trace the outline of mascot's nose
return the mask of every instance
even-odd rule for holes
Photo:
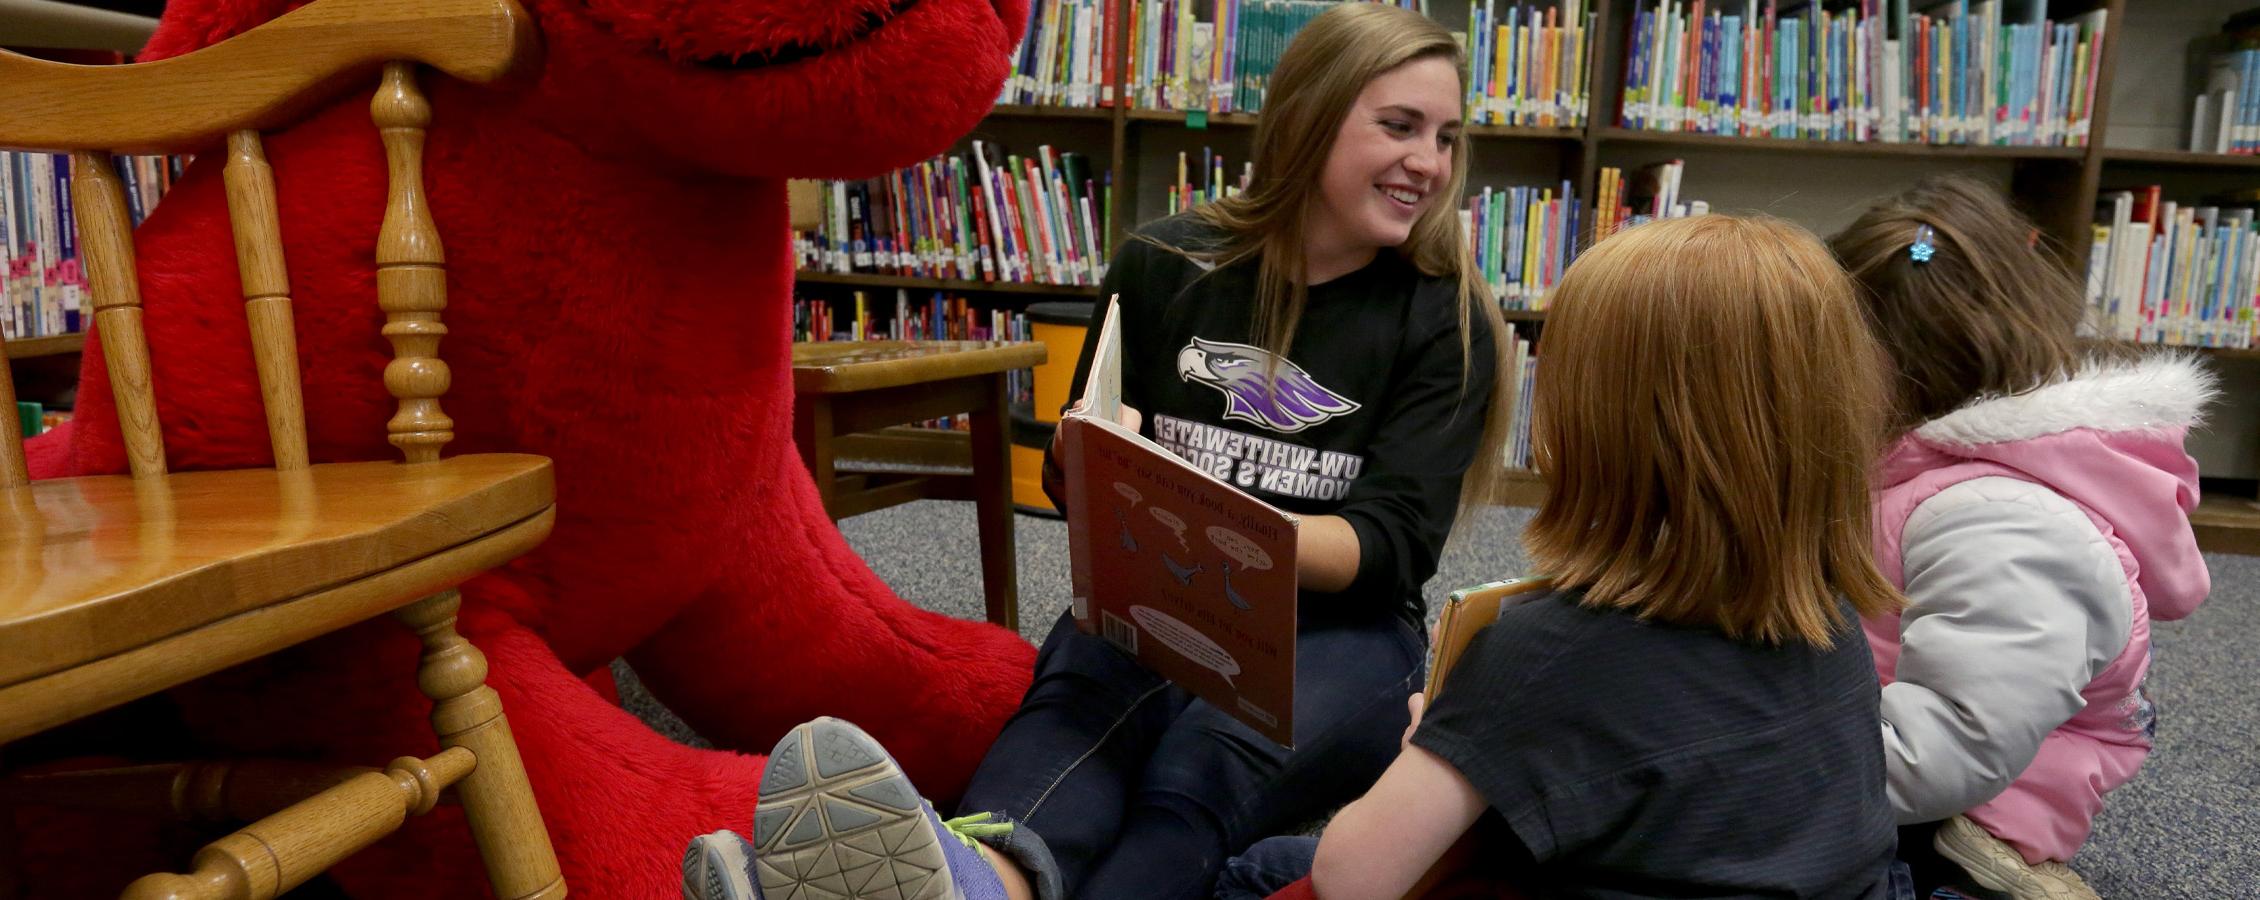
[[[1197,348],[1189,346],[1181,350],[1177,357],[1177,372],[1181,379],[1207,379],[1209,375],[1205,352]]]

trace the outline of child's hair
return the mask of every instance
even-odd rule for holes
[[[1449,30],[1419,13],[1379,3],[1342,3],[1314,18],[1291,39],[1269,77],[1264,107],[1254,133],[1248,189],[1237,196],[1195,207],[1195,214],[1227,235],[1222,247],[1195,255],[1219,268],[1255,255],[1260,261],[1251,333],[1258,345],[1282,358],[1288,354],[1306,302],[1303,236],[1320,201],[1321,177],[1343,121],[1368,82],[1407,63],[1434,58],[1450,62],[1466,83],[1466,60],[1460,43]],[[1449,178],[1398,251],[1424,274],[1456,277],[1463,361],[1467,361],[1473,329],[1486,328],[1492,336],[1494,384],[1506,365],[1504,323],[1469,253],[1458,214],[1469,167],[1470,145],[1463,132],[1455,134]],[[1509,397],[1495,389],[1488,409],[1472,411],[1487,416],[1478,454],[1464,480],[1462,505],[1489,500],[1502,469]]]
[[[1644,618],[1717,628],[1730,637],[1775,645],[1792,639],[1827,648],[1848,623],[1839,608],[1838,593],[1861,615],[1896,609],[1899,596],[1876,570],[1871,553],[1868,472],[1882,439],[1881,362],[1846,278],[1814,235],[1780,220],[1707,215],[1642,225],[1595,245],[1567,269],[1555,291],[1534,386],[1532,447],[1550,491],[1523,537],[1538,572],[1584,591],[1585,605],[1635,610]]]
[[[2082,357],[2078,329],[2087,308],[2082,289],[2062,266],[2034,246],[2037,229],[2009,205],[2000,191],[1963,176],[1928,178],[1908,191],[1878,202],[1830,241],[1832,251],[1857,284],[1870,324],[1896,369],[1889,422],[1899,432],[1952,411],[1981,396],[2016,394],[2069,375]],[[1931,229],[1927,261],[1917,261],[1910,251],[1923,227]]]

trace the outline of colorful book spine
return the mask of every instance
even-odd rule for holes
[[[1093,195],[1103,184],[1088,177],[1090,166],[1083,154],[1055,152],[1048,144],[1029,157],[1000,153],[994,144],[975,140],[969,154],[940,156],[873,179],[822,182],[827,214],[817,228],[793,234],[798,269],[843,274],[863,273],[964,281],[1085,286],[1098,284],[1106,272],[1105,212],[1112,207],[1110,197]]]
[[[1587,242],[1584,222],[1588,215],[1579,208],[1572,183],[1565,181],[1550,187],[1484,187],[1472,193],[1460,213],[1462,228],[1471,256],[1495,298],[1507,310],[1543,310],[1552,287]]]
[[[1255,113],[1261,111],[1270,76],[1289,41],[1309,21],[1336,4],[1337,0],[1115,0],[1131,4],[1126,17],[1129,47],[1125,89],[1134,108],[1211,113]],[[1531,19],[1530,39],[1537,41],[1528,72],[1518,73],[1534,92],[1526,97],[1493,91],[1519,82],[1500,81],[1485,67],[1486,81],[1470,83],[1468,121],[1502,124],[1575,126],[1582,123],[1585,112],[1585,35],[1592,33],[1594,21],[1586,0],[1558,0],[1542,17],[1530,4],[1518,5]],[[1470,32],[1467,47],[1471,59],[1485,59],[1521,33],[1487,26]],[[1426,7],[1420,0],[1398,0],[1406,8]],[[1502,21],[1479,10],[1486,24]],[[1514,112],[1506,109],[1510,97],[1518,101]]]
[[[2098,335],[2122,341],[2194,347],[2252,348],[2260,321],[2260,228],[2253,207],[2191,206],[2163,200],[2158,185],[2140,189],[2105,191],[2099,199],[2086,280],[2092,327]]]
[[[967,295],[934,290],[918,300],[910,289],[896,289],[892,304],[876,301],[864,291],[853,291],[844,297],[797,296],[793,302],[795,342],[883,341],[1033,341],[1032,327],[1026,313],[1000,306],[984,306]],[[1024,406],[1034,403],[1032,372],[1024,370],[1007,373],[1007,394],[1012,404]],[[927,422],[928,427],[966,428],[963,418]]]
[[[84,331],[92,306],[82,263],[70,190],[71,164],[69,155],[0,150],[0,339],[23,339]],[[131,223],[137,227],[155,211],[161,198],[184,169],[185,158],[123,157],[114,158]]]
[[[1501,11],[1496,0],[1481,0],[1471,5],[1466,51],[1471,67],[1466,117],[1468,123],[1532,127],[1582,127],[1589,108],[1587,66],[1589,36],[1595,32],[1595,19],[1584,0],[1563,0],[1558,5],[1545,7],[1518,2]]]
[[[2097,56],[2106,24],[2106,10],[2097,9],[2060,22],[2045,19],[2043,4],[2011,4],[2003,0],[1945,0],[1905,14],[1887,12],[1885,0],[1803,5],[1784,15],[1771,0],[1646,0],[1631,13],[1618,123],[1625,128],[1816,140],[2081,147],[2089,138]]]
[[[1127,0],[1037,0],[1031,6],[1029,24],[997,102],[1001,104],[1036,105],[1075,108],[1112,107],[1113,24],[1116,20],[1116,5]]]
[[[1223,156],[1204,146],[1200,152],[1200,160],[1197,165],[1189,152],[1181,151],[1178,156],[1175,181],[1168,187],[1165,208],[1170,215],[1186,211],[1197,205],[1236,196],[1246,189],[1253,176],[1251,163],[1243,163],[1237,172],[1233,172]]]

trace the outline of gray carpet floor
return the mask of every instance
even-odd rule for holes
[[[2150,689],[2161,711],[2156,750],[2134,782],[2114,793],[2076,867],[2105,898],[2260,898],[2260,559],[2209,554],[2214,593],[2206,605],[2186,621],[2155,624]],[[859,517],[840,523],[850,543],[898,593],[923,607],[970,619],[984,615],[971,505],[927,500]],[[1463,527],[1427,590],[1432,616],[1448,590],[1525,573],[1528,564],[1517,539],[1528,510],[1486,510]],[[1068,587],[1065,528],[1059,521],[1017,515],[1022,635],[1038,640],[1065,607]],[[632,684],[632,674],[621,672],[631,708],[684,741],[698,740]]]

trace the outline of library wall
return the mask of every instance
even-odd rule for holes
[[[2251,0],[2129,0],[2129,14],[2119,26],[2119,53],[2111,86],[2111,100],[2105,144],[2116,149],[2178,150],[2187,148],[2192,100],[2203,81],[2203,68],[2191,48],[2201,39],[2218,34],[2221,24],[2231,15],[2252,7]]]

